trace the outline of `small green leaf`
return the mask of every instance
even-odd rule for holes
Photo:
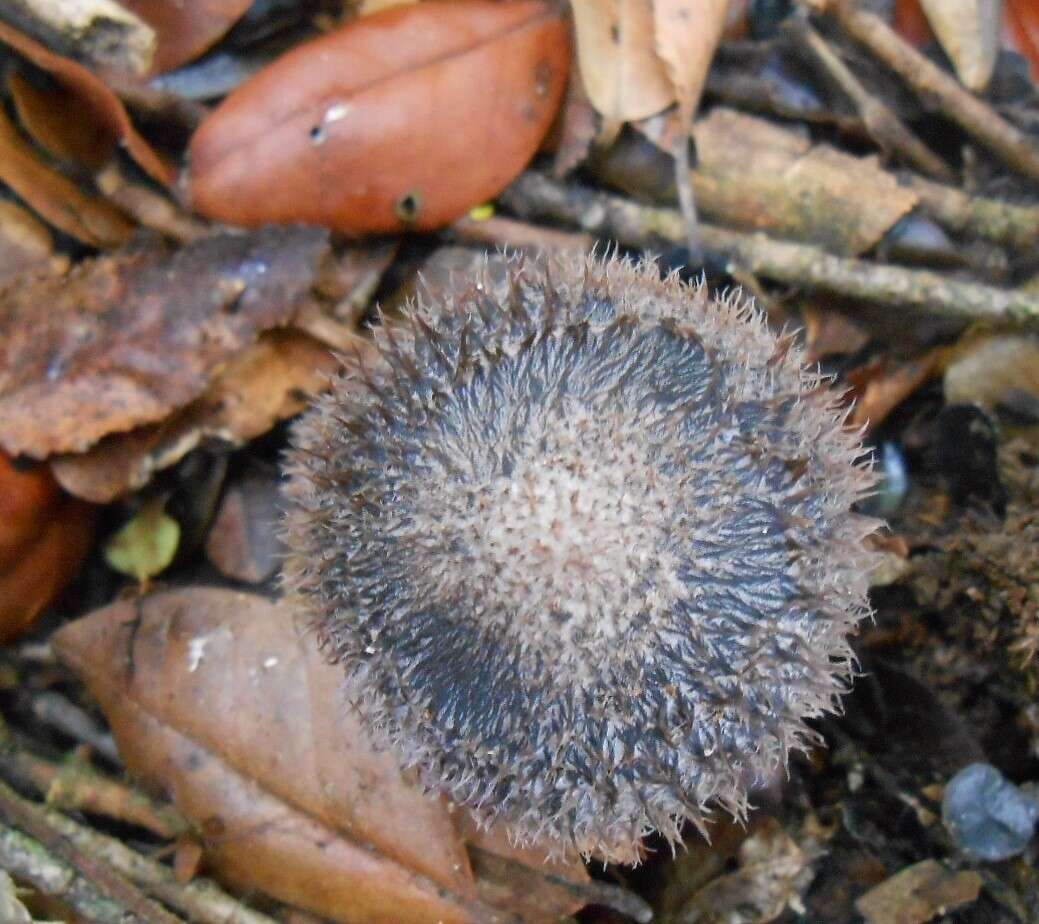
[[[144,582],[162,572],[172,561],[179,545],[180,529],[179,523],[164,512],[166,499],[161,497],[150,501],[108,541],[104,551],[105,560],[112,569]]]

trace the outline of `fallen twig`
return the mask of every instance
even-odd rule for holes
[[[56,830],[73,845],[107,863],[119,874],[180,912],[198,924],[277,924],[274,920],[262,913],[252,910],[211,881],[197,877],[185,884],[178,882],[173,870],[127,847],[116,839],[93,830],[57,812],[48,812],[49,816]]]
[[[810,7],[831,14],[845,31],[901,77],[924,101],[932,104],[947,117],[1001,157],[1017,171],[1035,181],[1039,181],[1039,150],[1031,138],[998,115],[992,108],[962,87],[954,77],[944,71],[907,43],[879,16],[861,9],[851,0],[801,0]]]
[[[122,908],[123,922],[128,912],[136,920],[153,924],[184,924],[180,920],[113,871],[108,864],[84,852],[60,833],[53,823],[53,816],[57,813],[50,812],[24,799],[6,784],[0,781],[0,815],[42,846],[48,853],[74,869],[77,875],[90,881],[99,893]]]
[[[945,186],[919,177],[910,175],[900,178],[902,182],[918,195],[923,208],[945,227],[951,230],[968,233],[987,240],[1021,249],[1033,248],[1039,241],[1039,208],[1011,204],[994,199],[970,195],[957,188]]]
[[[949,182],[955,181],[955,175],[950,167],[907,128],[892,110],[882,101],[868,91],[842,60],[803,17],[788,17],[786,28],[815,58],[856,107],[869,133],[880,148],[886,152],[895,151],[928,175]]]
[[[54,856],[37,841],[14,829],[0,823],[0,866],[21,880],[32,884],[40,893],[57,898],[71,907],[83,920],[99,924],[149,924],[138,916],[128,914],[124,907],[106,897],[90,880],[79,873],[68,864]]]
[[[44,759],[20,748],[0,731],[0,773],[23,784],[28,783],[45,797],[48,805],[100,815],[142,827],[162,838],[174,838],[187,831],[189,826],[185,819],[171,807],[154,801],[145,795],[99,773],[82,761],[71,761],[60,765]]]
[[[895,307],[909,307],[965,321],[982,320],[998,323],[1034,323],[1039,321],[1039,295],[1020,289],[1005,289],[959,281],[934,272],[908,269],[831,255],[815,247],[772,239],[761,234],[744,234],[701,223],[701,236],[706,249],[736,262],[744,270],[778,282]],[[637,248],[652,249],[664,243],[685,243],[685,226],[678,210],[643,205],[627,199],[575,185],[564,185],[532,170],[522,174],[502,195],[501,202],[523,218],[557,221]]]

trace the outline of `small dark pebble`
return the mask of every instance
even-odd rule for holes
[[[1039,814],[1039,803],[1025,794],[990,764],[972,763],[957,773],[948,783],[945,789],[942,814],[945,825],[959,848],[974,858],[991,861],[1003,860],[1021,853],[1031,840]]]

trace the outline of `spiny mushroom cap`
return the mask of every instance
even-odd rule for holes
[[[552,260],[546,272],[510,259],[502,280],[489,273],[445,304],[433,293],[374,331],[375,361],[357,362],[297,426],[290,458],[287,585],[302,596],[321,640],[358,683],[358,707],[378,739],[389,742],[426,783],[490,821],[504,820],[518,842],[545,841],[611,860],[634,861],[643,835],[654,829],[675,840],[687,819],[701,826],[714,803],[742,815],[748,789],[783,767],[789,750],[813,738],[803,719],[834,708],[853,671],[847,634],[866,613],[869,558],[861,542],[876,524],[849,511],[871,485],[858,437],[843,428],[846,411],[788,338],[776,338],[753,305],[735,296],[715,301],[700,287],[658,277],[655,267],[616,260]]]

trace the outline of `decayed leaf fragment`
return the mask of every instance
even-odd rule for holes
[[[73,495],[97,503],[106,503],[147,484],[154,473],[174,464],[206,439],[218,440],[235,447],[266,432],[273,424],[302,411],[309,396],[323,389],[340,364],[329,346],[295,329],[268,331],[259,340],[229,361],[202,396],[161,422],[135,428],[128,432],[110,434],[84,453],[64,454],[52,457],[51,466],[59,483]]]
[[[0,291],[0,445],[11,454],[42,458],[57,452],[82,452],[104,436],[160,420],[203,394],[226,363],[255,341],[261,332],[287,324],[308,298],[319,260],[327,250],[327,234],[317,229],[264,229],[245,236],[225,234],[202,239],[175,252],[153,238],[144,236],[119,253],[78,264],[63,276],[37,276]]]
[[[983,91],[991,78],[1000,49],[1003,0],[919,0],[940,43],[952,62],[959,78],[968,89],[977,92]]]
[[[694,125],[693,134],[697,144],[698,164],[692,178],[697,200],[705,215],[724,215],[727,224],[815,242],[838,254],[855,255],[870,249],[901,218],[915,206],[919,198],[879,166],[875,157],[855,157],[825,145],[814,145],[806,138],[765,120],[718,107]]]
[[[927,859],[902,870],[857,899],[854,906],[869,924],[921,924],[976,900],[982,884],[980,873],[968,870],[954,871],[946,868],[933,859]]]
[[[568,30],[560,11],[543,0],[460,0],[450,3],[424,3],[388,8],[293,49],[232,93],[202,124],[190,143],[190,196],[195,209],[208,216],[239,225],[300,221],[354,233],[437,228],[499,193],[530,160],[552,121],[565,87],[569,60]]]
[[[483,900],[502,899],[500,882],[485,890],[472,872],[459,826],[461,816],[404,781],[391,753],[373,751],[348,704],[340,670],[326,663],[311,637],[295,628],[291,606],[257,596],[210,588],[189,588],[113,604],[63,628],[52,640],[58,655],[85,681],[107,715],[128,768],[170,790],[181,810],[199,826],[210,867],[242,888],[255,888],[346,924],[425,924],[429,921],[472,922],[486,919],[493,910]],[[550,885],[543,873],[580,883],[586,877],[580,865],[540,865],[542,857],[506,850],[513,858],[533,863],[524,903],[539,909],[524,919],[552,921],[579,905],[567,889]]]

